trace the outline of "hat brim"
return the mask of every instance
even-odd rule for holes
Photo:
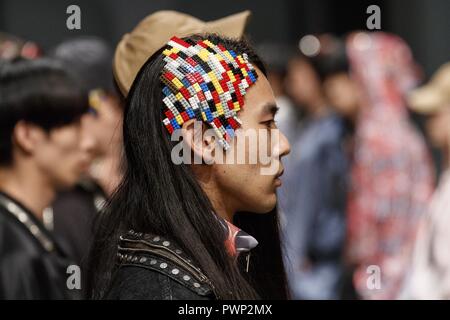
[[[434,113],[440,110],[444,106],[445,102],[445,97],[444,93],[435,86],[429,84],[411,91],[407,96],[408,107],[412,110],[417,113],[426,115]]]
[[[187,36],[197,33],[216,33],[223,36],[233,38],[241,38],[244,34],[247,23],[251,14],[250,10],[246,10],[217,20],[206,22],[200,20],[192,16],[174,11],[159,11],[143,19],[131,33],[125,35],[119,43],[116,49],[113,64],[113,72],[117,85],[124,97],[126,97],[138,72],[147,59],[168,42],[172,36],[176,36],[181,38]]]

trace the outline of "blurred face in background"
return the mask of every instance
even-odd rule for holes
[[[27,142],[19,137],[19,145],[22,145],[22,149],[27,150],[32,157],[37,167],[57,190],[68,188],[74,185],[80,177],[88,168],[92,159],[92,153],[95,142],[93,138],[85,134],[83,128],[89,115],[83,115],[81,118],[69,124],[53,129],[48,132],[39,127],[29,124],[25,124],[28,137]],[[24,132],[23,124],[18,124],[18,130]]]
[[[104,92],[100,90],[94,90],[90,95],[90,103],[94,110],[94,114],[89,119],[86,126],[86,130],[96,139],[95,156],[98,157],[102,157],[111,152],[111,148],[116,148],[120,146],[122,142],[122,128],[123,112],[121,108],[119,99],[115,96]]]
[[[272,88],[275,98],[277,98],[284,95],[284,90],[283,85],[284,85],[283,81],[284,77],[282,73],[280,72],[273,71],[269,71],[267,75],[267,78]]]
[[[347,73],[343,72],[327,77],[324,82],[324,92],[327,99],[331,107],[335,109],[337,113],[338,113],[347,118],[354,118],[358,111],[359,101],[359,90],[357,85],[350,77]]]
[[[294,103],[298,106],[307,108],[316,104],[318,100],[320,100],[322,96],[321,85],[319,78],[312,66],[304,59],[300,58],[295,58],[288,63],[288,71],[286,79],[286,90],[289,96],[293,99]]]
[[[438,111],[428,116],[426,122],[426,131],[432,145],[437,148],[443,148],[448,149],[450,141],[450,104]]]
[[[122,137],[123,109],[120,100],[116,95],[105,92],[101,90],[93,90],[90,94],[90,104],[93,111],[90,116],[86,126],[85,131],[97,141],[94,150],[94,160],[87,173],[87,176],[101,186],[104,192],[109,195],[113,193],[115,189],[122,179],[121,165]]]

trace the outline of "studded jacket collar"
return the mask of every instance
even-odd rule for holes
[[[132,230],[120,237],[118,249],[118,264],[120,267],[125,266],[136,266],[155,271],[159,273],[167,276],[200,296],[220,298],[215,293],[213,284],[206,276],[175,243],[161,236],[136,232]],[[228,236],[225,244],[228,251],[231,256],[236,257],[243,252],[248,252],[259,243],[254,238],[232,224],[225,220],[221,220],[222,224],[227,231]]]
[[[152,270],[165,275],[189,289],[200,296],[209,296],[214,295],[214,287],[211,282],[203,273],[185,254],[179,247],[168,239],[160,236],[129,231],[128,233],[120,237],[118,252],[118,262],[119,266],[137,266]]]

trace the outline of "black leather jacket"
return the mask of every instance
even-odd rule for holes
[[[5,299],[79,299],[78,290],[69,290],[66,283],[68,275],[66,271],[71,262],[50,233],[45,228],[43,224],[26,208],[16,200],[4,193],[0,192],[0,300]]]
[[[178,246],[171,241],[160,236],[129,231],[126,235],[121,236],[118,248],[117,260],[118,268],[106,298],[111,299],[145,299],[168,300],[182,300],[217,299],[212,283],[202,272],[182,251]]]

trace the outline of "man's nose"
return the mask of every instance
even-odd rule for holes
[[[273,145],[272,154],[273,157],[279,160],[283,157],[290,153],[290,145],[288,140],[284,134],[278,129],[274,130],[276,131],[272,131],[272,141]]]
[[[91,114],[87,114],[82,117],[81,133],[80,148],[83,151],[88,153],[92,155],[94,152],[98,142],[96,138],[92,129],[93,124],[94,120],[92,115]]]
[[[291,150],[289,141],[288,140],[286,136],[279,130],[279,141],[278,150],[279,154],[278,155],[280,158],[285,156],[289,154]]]

